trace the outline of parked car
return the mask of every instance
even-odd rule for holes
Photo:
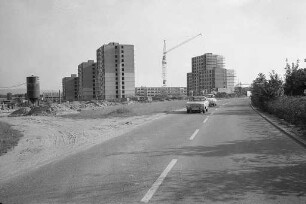
[[[217,105],[217,101],[214,94],[208,94],[206,95],[205,95],[207,99],[209,102],[209,106],[216,106]]]
[[[191,113],[193,111],[199,111],[203,113],[208,112],[209,102],[205,96],[194,96],[190,98],[186,105],[187,113]]]

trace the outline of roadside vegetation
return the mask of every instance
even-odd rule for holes
[[[18,131],[13,129],[9,124],[2,122],[0,122],[0,156],[6,153],[10,150],[17,146],[18,142],[21,138],[23,135]]]
[[[302,129],[305,134],[306,130],[306,97],[303,90],[306,90],[306,68],[299,68],[299,64],[292,63],[291,67],[288,63],[286,67],[286,73],[283,81],[277,73],[272,71],[267,79],[265,75],[261,73],[259,74],[252,84],[252,93],[251,100],[253,105],[259,108],[264,111],[274,115],[288,122],[297,126]]]
[[[83,110],[78,114],[72,114],[60,116],[62,117],[80,119],[95,119],[99,118],[118,117],[129,117],[134,116],[149,115],[159,113],[165,113],[184,108],[187,101],[183,100],[176,100],[174,101],[153,102],[151,103],[136,103],[121,105],[113,106],[101,109],[95,110]]]

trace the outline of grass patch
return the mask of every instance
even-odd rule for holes
[[[16,146],[17,146],[18,142],[23,135],[18,131],[13,129],[9,124],[2,122],[0,122],[0,156],[6,153],[12,149]]]
[[[137,103],[133,104],[125,105],[110,106],[102,108],[99,110],[83,110],[78,114],[74,114],[59,116],[61,117],[79,119],[95,119],[99,118],[122,117],[129,117],[134,116],[149,115],[168,112],[179,109],[184,108],[186,104],[186,101],[165,101],[163,102],[141,103]]]

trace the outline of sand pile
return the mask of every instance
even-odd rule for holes
[[[23,107],[13,112],[8,116],[12,117],[15,117],[27,115],[31,110],[31,108],[27,107]]]
[[[34,107],[25,115],[36,116],[42,116],[55,115],[56,113],[51,107],[47,106],[40,106],[38,107]]]

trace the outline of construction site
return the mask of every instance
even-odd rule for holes
[[[167,54],[202,35],[198,34],[184,41],[169,49],[166,48],[166,41],[164,41],[161,64],[162,74],[161,87],[135,87],[134,49],[132,45],[124,45],[117,43],[111,43],[104,45],[97,49],[97,62],[90,60],[81,63],[78,67],[78,73],[62,79],[62,90],[54,91],[42,91],[39,76],[27,76],[25,82],[11,87],[6,87],[8,91],[15,88],[22,88],[27,93],[15,94],[8,92],[0,97],[0,121],[1,129],[0,134],[3,138],[1,143],[0,162],[4,166],[0,170],[0,181],[13,177],[26,170],[28,171],[86,149],[123,134],[149,122],[165,116],[175,110],[184,109],[187,98],[196,94],[201,95],[204,88],[208,90],[202,83],[189,83],[191,79],[187,73],[187,87],[169,87],[167,81]],[[192,72],[200,73],[199,69],[224,69],[223,65],[219,68],[214,65],[220,61],[209,61],[211,67],[205,66],[198,66],[201,63],[192,59]],[[222,77],[222,88],[226,88],[226,72]],[[211,84],[209,92],[216,90]],[[197,75],[193,75],[202,80],[207,80]],[[195,71],[194,65],[198,70]]]

